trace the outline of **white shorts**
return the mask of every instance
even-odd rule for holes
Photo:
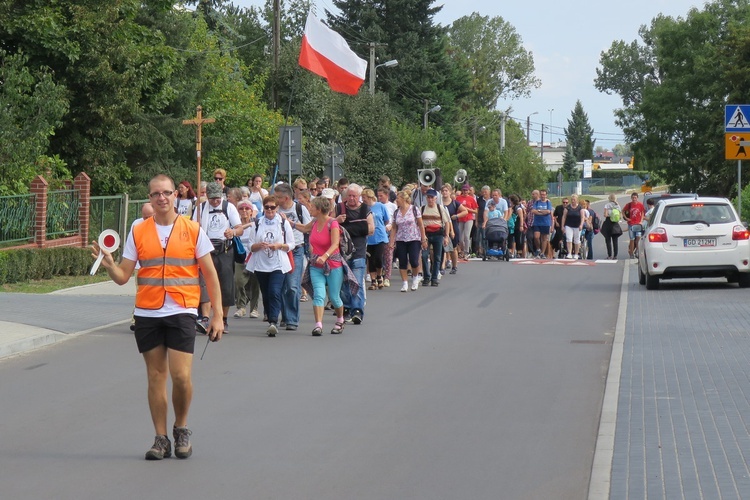
[[[578,227],[572,228],[574,227],[565,226],[565,232],[566,242],[571,242],[577,245],[580,241],[580,230]]]

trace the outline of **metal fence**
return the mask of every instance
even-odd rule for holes
[[[57,190],[48,192],[47,214],[46,227],[46,235],[48,239],[53,239],[57,237],[62,237],[74,235],[79,232],[79,221],[78,217],[79,207],[78,191],[72,190]]]
[[[607,177],[597,178],[583,179],[579,181],[566,181],[561,183],[555,182],[547,183],[547,187],[549,195],[555,197],[567,196],[578,192],[577,187],[579,182],[581,186],[580,195],[605,195],[611,192],[623,191],[628,189],[639,188],[642,184],[642,179],[636,175],[608,178]]]
[[[0,244],[4,245],[9,244],[23,244],[28,242],[33,239],[33,228],[35,201],[35,194],[25,194],[23,195],[0,196]]]
[[[122,234],[122,226],[125,219],[124,215],[126,195],[118,195],[114,196],[92,196],[90,200],[89,231],[90,239],[95,239],[104,229],[112,229],[117,231]]]

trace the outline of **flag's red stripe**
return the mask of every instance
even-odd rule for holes
[[[340,67],[324,56],[312,48],[307,41],[306,36],[303,36],[301,49],[299,59],[299,64],[303,67],[320,76],[326,78],[331,89],[335,91],[351,95],[356,95],[364,80]]]

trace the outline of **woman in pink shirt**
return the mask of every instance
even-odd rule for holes
[[[344,278],[344,271],[342,257],[339,251],[340,233],[340,226],[336,219],[329,216],[331,209],[331,200],[324,196],[319,196],[311,200],[310,206],[311,222],[305,226],[297,225],[297,229],[310,233],[309,241],[311,252],[308,267],[313,298],[313,310],[315,321],[315,326],[312,332],[312,336],[320,336],[322,332],[322,325],[326,295],[326,284],[328,287],[330,300],[334,308],[337,319],[331,334],[341,334],[344,327],[344,310],[340,292]]]

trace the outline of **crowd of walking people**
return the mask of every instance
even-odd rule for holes
[[[601,223],[588,202],[574,195],[554,209],[545,190],[534,190],[529,201],[514,194],[504,199],[501,190],[483,186],[478,197],[469,183],[461,186],[457,195],[451,185],[408,185],[397,191],[385,175],[375,190],[339,179],[334,187],[327,178],[274,184],[270,193],[263,187],[263,178],[255,175],[241,189],[225,186],[226,172],[219,168],[213,172],[213,182],[200,183],[197,194],[187,180],[176,185],[170,177],[158,174],[149,183],[149,200],[132,226],[118,263],[107,250],[92,241],[92,253],[115,282],[123,286],[138,269],[132,331],[147,368],[148,401],[155,433],[154,443],[144,456],[151,461],[172,456],[168,425],[167,379],[172,379],[174,455],[188,459],[193,451],[187,419],[193,393],[191,368],[197,330],[216,342],[229,332],[228,315],[233,305],[235,318],[263,316],[268,337],[275,337],[281,329],[297,331],[302,313],[300,304],[312,298],[313,336],[322,336],[326,308],[333,310],[334,320],[330,334],[341,334],[348,324],[360,325],[365,319],[365,293],[391,287],[393,265],[398,265],[402,293],[439,286],[444,274],[456,274],[460,264],[475,255],[539,258],[593,258],[589,239],[601,229],[607,240],[607,252],[616,258],[620,214],[629,225],[631,258],[636,249],[638,229],[645,211],[636,194],[622,210],[612,194]]]
[[[276,336],[281,328],[294,332],[300,324],[300,303],[311,300],[315,324],[312,335],[322,335],[324,309],[334,310],[333,334],[341,333],[347,324],[361,324],[365,318],[365,293],[390,287],[396,265],[402,293],[439,285],[444,274],[457,274],[460,263],[479,257],[550,259],[593,259],[593,238],[601,231],[606,239],[608,258],[616,258],[620,224],[610,216],[621,209],[612,195],[600,218],[589,202],[574,195],[565,198],[555,208],[544,189],[532,191],[529,199],[513,194],[506,198],[500,189],[482,186],[477,193],[469,183],[460,186],[409,184],[398,191],[385,175],[374,188],[364,188],[343,178],[333,183],[326,177],[308,181],[299,177],[291,185],[282,181],[265,190],[261,175],[254,175],[244,187],[232,188],[225,187],[226,171],[217,168],[212,181],[201,186],[197,196],[188,181],[180,182],[175,207],[177,213],[198,220],[215,246],[212,255],[222,290],[224,333],[228,332],[227,316],[231,305],[235,306],[234,318],[264,318],[267,336]],[[198,321],[198,331],[204,331],[209,321],[208,298],[204,291]]]

